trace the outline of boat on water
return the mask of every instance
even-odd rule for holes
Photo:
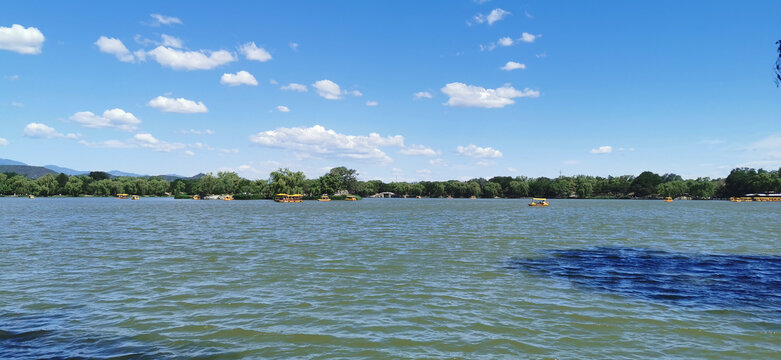
[[[35,197],[35,196],[31,194],[29,195],[28,196],[29,199],[34,199]]]
[[[422,197],[420,196],[416,196],[416,199],[422,199]]]
[[[133,195],[129,198],[132,200],[140,200],[140,196],[138,195]]]
[[[121,193],[122,194],[117,194],[116,197],[118,199],[127,199],[129,198],[129,194]]]
[[[284,203],[298,203],[303,202],[303,195],[299,194],[290,194],[280,193],[275,196],[274,200],[275,202]]]
[[[353,195],[346,195],[345,200],[346,201],[357,201],[357,198]]]
[[[320,201],[326,202],[331,201],[331,200],[327,194],[324,194],[317,200]]]
[[[531,202],[527,205],[534,207],[545,207],[549,206],[549,203],[546,198],[532,198],[532,202]]]
[[[234,199],[232,195],[226,195],[222,197],[222,200],[227,201],[235,200]]]
[[[673,199],[671,197],[667,197],[663,200],[666,202],[673,202]]]
[[[196,195],[198,194],[194,195],[193,195],[192,199],[195,200],[199,200],[201,199],[200,195]]]
[[[476,196],[471,196],[470,199],[476,199]]]

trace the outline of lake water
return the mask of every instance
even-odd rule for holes
[[[734,203],[718,201],[553,200],[550,208],[528,208],[527,200],[367,199],[355,202],[280,204],[269,201],[203,201],[143,198],[139,201],[98,198],[0,198],[0,358],[121,358],[125,359],[386,358],[551,358],[570,359],[593,358],[777,358],[781,350],[781,203]]]

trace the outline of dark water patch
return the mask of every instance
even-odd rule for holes
[[[86,336],[79,336],[56,330],[39,329],[27,331],[14,331],[0,330],[0,359],[66,359],[70,360],[81,359],[104,359],[118,360],[122,359],[133,360],[162,359],[172,358],[171,354],[166,354],[158,351],[151,347],[123,339],[115,338],[111,339]]]
[[[512,259],[510,267],[540,275],[566,279],[580,287],[627,296],[674,303],[681,305],[708,305],[720,307],[734,307],[749,306],[781,312],[781,256],[726,255],[678,253],[636,248],[599,247],[585,249],[558,249],[542,251],[542,256]]]

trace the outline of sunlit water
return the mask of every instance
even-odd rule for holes
[[[781,351],[781,203],[747,203],[678,201],[554,200],[549,208],[529,208],[524,200],[368,199],[357,202],[279,204],[268,201],[201,201],[143,198],[139,201],[106,199],[0,198],[0,358],[136,358],[163,359],[196,358],[479,358],[776,358]]]

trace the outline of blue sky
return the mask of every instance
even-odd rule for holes
[[[645,170],[694,177],[722,177],[738,166],[781,168],[781,90],[774,85],[772,67],[777,56],[774,42],[781,39],[781,3],[775,1],[737,2],[513,1],[458,1],[430,2],[300,2],[164,3],[159,1],[118,3],[19,2],[4,4],[0,17],[0,156],[34,165],[54,164],[81,170],[119,170],[148,174],[235,171],[247,178],[264,178],[280,166],[302,171],[313,178],[338,165],[358,169],[361,179],[408,180],[466,179],[483,176],[636,175]]]

